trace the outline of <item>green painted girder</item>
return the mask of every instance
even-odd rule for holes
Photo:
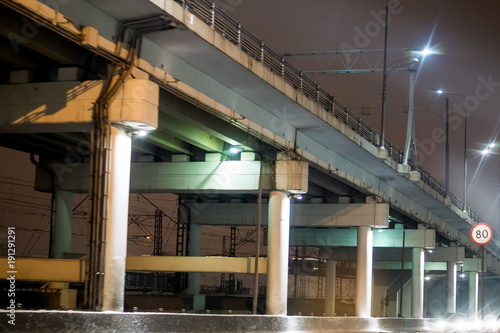
[[[247,132],[236,127],[224,120],[220,119],[192,104],[162,89],[160,93],[159,107],[160,111],[175,117],[178,119],[205,131],[211,135],[234,146],[240,146],[246,150],[253,151],[257,150],[259,146],[258,140]]]
[[[157,130],[149,133],[143,140],[147,141],[155,145],[173,152],[176,153],[180,153],[188,155],[192,155],[192,152],[190,150],[190,145],[186,142],[167,133],[159,130]]]
[[[228,145],[223,141],[206,132],[199,128],[189,124],[177,118],[171,116],[163,112],[159,113],[158,129],[174,136],[195,146],[208,152],[217,152],[221,153],[225,151]]]
[[[84,65],[85,59],[85,52],[78,45],[68,42],[66,38],[62,37],[47,29],[42,28],[32,21],[28,19],[23,19],[23,17],[14,12],[3,9],[0,12],[0,35],[7,37],[17,52],[20,44],[21,45],[41,54],[61,64],[79,64]]]

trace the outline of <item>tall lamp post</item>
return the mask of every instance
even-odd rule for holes
[[[401,67],[403,65],[409,65],[408,71],[410,72],[409,95],[408,114],[406,138],[403,160],[403,165],[408,165],[411,151],[413,150],[414,156],[413,166],[417,171],[416,157],[415,134],[414,103],[414,95],[416,80],[415,74],[417,70],[414,65],[419,62],[420,56],[423,60],[428,55],[434,53],[428,46],[421,51],[414,50],[410,52],[408,57],[404,58],[399,62],[397,67]],[[384,83],[387,78],[386,76],[395,68],[388,71],[387,70],[386,66],[384,66]],[[385,99],[386,97],[384,89],[383,98],[383,112],[385,112]]]
[[[382,102],[381,125],[381,134],[380,149],[385,150],[384,143],[385,145],[385,106],[387,98],[386,90],[387,82],[387,46],[388,24],[389,1],[387,1],[385,9],[385,25],[384,46],[383,69],[383,84],[381,98],[382,96]]]
[[[414,157],[413,166],[417,171],[416,158],[415,135],[414,104],[414,95],[416,80],[415,74],[417,70],[414,65],[419,62],[420,56],[423,60],[428,55],[433,53],[433,51],[427,47],[421,51],[411,51],[407,57],[402,59],[398,64],[397,68],[405,65],[409,65],[408,71],[410,72],[409,93],[408,115],[405,147],[403,161],[403,165],[408,165],[411,152],[413,148]],[[384,68],[384,73],[388,74],[392,69],[388,71]]]
[[[449,193],[449,97],[445,97],[446,105],[446,151],[445,155],[446,163],[445,170],[446,168],[445,175],[445,183],[446,197]],[[465,114],[464,119],[464,172],[466,176],[467,170],[467,114]],[[465,102],[465,98],[463,95],[455,93],[444,91],[440,89],[440,90],[435,91],[439,94],[443,94],[460,97]],[[463,210],[466,211],[465,199],[466,195],[466,185],[464,180],[463,194],[464,202],[464,206]]]
[[[464,181],[464,193],[463,200],[464,208],[464,212],[467,212],[467,208],[466,204],[467,200],[467,191],[466,193],[467,187],[467,162],[469,158],[474,152],[475,151],[472,151],[467,154],[465,158]],[[490,143],[487,147],[481,151],[481,155],[486,156],[484,155],[488,155],[491,151],[491,149],[495,147],[495,143]]]

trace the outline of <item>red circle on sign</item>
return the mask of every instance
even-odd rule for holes
[[[485,245],[489,243],[492,239],[493,237],[493,232],[491,228],[488,224],[484,223],[477,223],[472,227],[470,235],[473,242],[479,245]]]

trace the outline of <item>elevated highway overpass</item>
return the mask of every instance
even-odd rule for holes
[[[346,244],[335,240],[348,232],[357,252],[356,315],[366,317],[372,313],[371,285],[373,247],[392,247],[383,243],[373,243],[373,229],[390,228],[399,240],[406,229],[421,235],[422,242],[412,247],[412,317],[423,318],[423,298],[424,250],[436,247],[456,248],[460,255],[444,253],[439,261],[447,264],[447,312],[455,311],[456,265],[466,259],[474,262],[470,268],[473,294],[477,301],[477,258],[481,248],[470,239],[470,228],[481,219],[423,169],[403,164],[403,153],[388,140],[382,144],[378,133],[329,94],[303,75],[216,7],[205,1],[121,1],[118,7],[114,1],[55,0],[51,7],[41,2],[24,0],[2,0],[1,22],[2,68],[9,78],[0,87],[0,138],[3,146],[38,155],[36,190],[55,192],[56,210],[65,211],[71,193],[90,192],[94,202],[92,226],[106,229],[106,236],[98,232],[91,238],[97,245],[90,254],[86,281],[92,287],[88,295],[97,309],[120,310],[123,306],[122,278],[115,276],[92,280],[93,263],[106,270],[125,271],[126,246],[101,246],[105,244],[123,243],[126,214],[114,214],[128,199],[128,192],[150,193],[154,192],[175,193],[183,196],[187,210],[199,215],[184,214],[183,223],[194,225],[225,223],[233,225],[255,225],[259,189],[263,190],[268,224],[267,314],[286,314],[288,251],[290,243],[322,247],[327,260],[340,260],[351,253]],[[55,213],[54,227],[57,231],[52,253],[67,253],[67,219]],[[488,274],[498,275],[500,254],[497,239],[486,246]],[[230,147],[238,147],[242,151],[234,157],[227,152]],[[144,139],[134,135],[141,130],[151,131]],[[292,197],[301,193],[305,199],[300,204]],[[249,213],[238,219],[233,209]],[[471,313],[477,312],[477,302],[471,308]],[[243,203],[236,209],[231,202]],[[109,257],[120,258],[111,263]]]

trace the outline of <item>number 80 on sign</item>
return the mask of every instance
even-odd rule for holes
[[[493,233],[491,228],[488,224],[484,223],[476,223],[471,230],[471,238],[476,244],[481,245],[485,245],[489,243],[492,239],[493,237]]]

